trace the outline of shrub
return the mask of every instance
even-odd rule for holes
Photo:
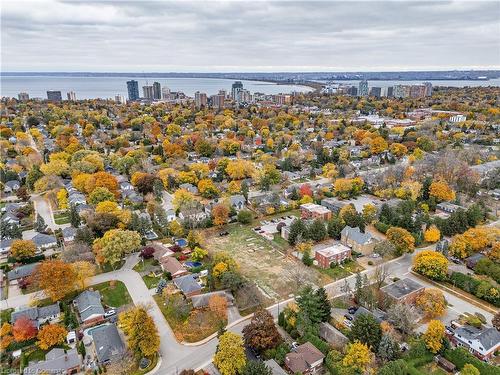
[[[147,246],[149,247],[145,247],[141,250],[140,255],[142,258],[147,259],[152,258],[154,254],[155,250],[153,247]]]
[[[244,224],[248,224],[252,221],[253,217],[252,212],[248,210],[242,210],[238,212],[237,219],[240,223]]]
[[[319,337],[315,335],[308,333],[307,333],[301,338],[301,342],[309,342],[313,345],[324,354],[326,355],[330,350],[331,349],[330,345]]]
[[[467,364],[471,364],[479,370],[481,375],[498,375],[500,372],[498,368],[494,366],[488,364],[478,359],[463,348],[459,348],[455,349],[450,349],[445,351],[444,356],[445,358],[457,366],[460,370]]]
[[[384,234],[392,227],[390,225],[383,223],[379,221],[374,223],[374,227],[380,232]]]

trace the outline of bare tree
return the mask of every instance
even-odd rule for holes
[[[419,318],[419,315],[417,311],[413,306],[403,303],[398,303],[391,306],[387,311],[386,319],[396,328],[402,332],[408,334],[412,333],[417,326],[417,322]]]
[[[374,276],[373,274],[373,279],[377,288],[380,289],[383,285],[389,274],[389,273],[388,269],[386,265],[378,265],[375,269]]]

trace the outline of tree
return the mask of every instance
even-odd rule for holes
[[[427,318],[435,318],[443,315],[446,309],[447,304],[443,293],[439,289],[431,288],[432,289],[427,289],[416,298],[416,306],[420,308],[424,313]]]
[[[68,193],[66,189],[60,189],[57,193],[58,207],[60,210],[64,210],[68,209]]]
[[[400,351],[399,344],[388,334],[384,334],[380,342],[377,354],[379,358],[383,360],[384,362],[391,361],[397,358]]]
[[[274,348],[282,341],[282,339],[274,323],[274,320],[271,314],[265,309],[260,309],[255,312],[249,324],[243,328],[243,334],[245,345],[250,347],[260,352]]]
[[[388,266],[384,265],[377,265],[373,277],[374,281],[375,279],[375,284],[379,290],[382,286],[383,286],[389,274]]]
[[[176,210],[180,210],[184,207],[189,205],[195,201],[195,199],[194,195],[187,190],[185,189],[179,189],[174,192],[173,196],[173,200],[172,202]]]
[[[443,340],[445,337],[445,328],[443,324],[438,320],[431,320],[426,331],[424,335],[424,339],[426,346],[432,353],[436,353],[440,351],[442,347]]]
[[[396,227],[391,227],[386,233],[387,239],[395,246],[396,252],[399,256],[406,252],[410,253],[414,251],[415,244],[415,240],[411,233],[406,230],[407,229]]]
[[[366,344],[372,349],[376,351],[382,336],[382,331],[379,323],[375,319],[372,315],[365,314],[361,314],[357,316],[353,323],[349,337],[353,341],[357,340],[362,343]]]
[[[448,261],[444,255],[438,252],[430,250],[424,250],[416,255],[413,261],[413,270],[421,274],[434,280],[440,281],[445,280],[447,276],[448,266]]]
[[[35,337],[37,333],[37,329],[32,321],[28,317],[23,315],[16,320],[12,328],[12,332],[15,342],[22,342],[31,339]]]
[[[291,223],[290,227],[290,231],[288,239],[289,244],[293,246],[294,245],[299,242],[302,235],[305,231],[306,227],[304,223],[301,219],[296,219]]]
[[[226,224],[228,220],[229,216],[229,210],[227,206],[223,204],[216,204],[212,209],[212,214],[214,219],[213,221],[215,226],[221,226]]]
[[[328,298],[325,288],[321,287],[316,290],[315,294],[321,311],[321,317],[323,322],[326,322],[330,320],[331,308],[331,304]]]
[[[72,226],[72,227],[77,228],[80,226],[81,222],[80,216],[75,206],[71,205],[70,208],[69,212],[70,222]]]
[[[148,357],[152,356],[159,350],[160,344],[160,337],[154,321],[150,315],[149,315],[145,306],[140,305],[132,308],[119,314],[119,323],[120,327],[126,335],[128,347],[135,353],[139,353],[141,356]]]
[[[30,240],[23,240],[17,239],[12,242],[10,251],[10,255],[16,259],[28,258],[34,256],[36,252],[36,246],[34,242]]]
[[[346,354],[342,361],[343,366],[354,370],[359,373],[364,373],[368,364],[372,361],[373,355],[367,345],[356,340],[355,342],[348,344],[346,348]]]
[[[497,312],[492,320],[492,325],[498,330],[500,330],[500,311],[498,312]]]
[[[363,207],[362,212],[364,221],[369,224],[370,224],[375,220],[377,212],[377,209],[375,205],[371,204],[365,204]]]
[[[89,196],[89,203],[92,204],[96,205],[101,202],[108,201],[115,201],[115,195],[105,187],[98,187],[93,190],[93,191]]]
[[[312,223],[308,228],[308,236],[313,240],[317,242],[320,241],[324,240],[326,238],[327,234],[324,222],[320,219],[315,219]]]
[[[220,192],[219,190],[211,179],[203,179],[198,182],[198,189],[201,195],[206,198],[210,199],[219,196]]]
[[[219,343],[213,359],[214,364],[222,375],[236,375],[242,371],[246,364],[246,357],[241,336],[231,332],[225,332],[219,339]]]
[[[408,372],[408,367],[407,362],[403,359],[397,359],[399,360],[389,362],[382,367],[378,370],[377,375],[396,375],[407,374]]]
[[[43,326],[39,331],[37,337],[38,341],[37,344],[41,349],[46,350],[56,345],[64,343],[66,339],[68,333],[65,327],[61,325],[57,324],[48,324]]]
[[[302,289],[296,299],[299,307],[302,314],[307,317],[312,324],[317,324],[323,321],[325,312],[324,310],[324,306],[321,305],[318,297],[315,293],[310,285],[308,285]]]
[[[432,225],[425,231],[424,236],[424,238],[426,242],[429,242],[434,243],[440,240],[441,234],[441,233],[438,228],[434,225]]]
[[[391,306],[387,311],[386,319],[397,329],[406,334],[410,334],[416,329],[419,316],[415,308],[411,305],[403,303],[396,303]]]
[[[191,259],[194,261],[199,261],[203,260],[207,255],[208,257],[208,251],[199,247],[195,247],[195,248],[191,254]]]
[[[121,260],[123,256],[129,254],[139,248],[141,244],[141,237],[138,232],[119,229],[113,229],[106,232],[102,238],[96,240],[93,247],[96,254],[96,257],[99,263],[108,263],[113,266]]]
[[[84,291],[88,279],[95,275],[95,266],[91,263],[87,261],[82,260],[72,263],[76,277],[77,288]]]
[[[480,375],[480,371],[473,365],[468,363],[464,365],[464,366],[460,371],[460,375]]]
[[[327,232],[329,237],[339,240],[341,236],[341,232],[342,230],[345,226],[345,224],[341,218],[337,216],[333,216],[328,222],[327,227]]]
[[[245,210],[240,210],[237,215],[237,219],[240,223],[244,224],[248,224],[252,221],[253,217],[253,215],[251,211],[244,209]]]
[[[429,190],[429,194],[430,196],[435,198],[438,202],[445,201],[453,201],[455,198],[455,193],[449,186],[445,181],[434,181],[430,186]]]
[[[188,232],[187,238],[188,246],[190,249],[194,249],[198,246],[199,246],[202,240],[202,236],[196,231],[192,230]]]
[[[36,219],[35,226],[35,230],[40,233],[45,231],[47,227],[45,221],[41,215],[37,214]]]
[[[334,183],[334,194],[338,196],[343,199],[353,198],[361,194],[364,185],[364,181],[359,177],[350,179],[348,178],[338,178]]]
[[[76,282],[76,274],[73,265],[64,262],[61,260],[55,259],[53,260],[46,260],[40,263],[35,269],[32,275],[32,279],[35,285],[36,285],[46,293],[54,302],[59,300],[66,296],[69,293],[74,290]]]
[[[272,375],[272,371],[271,370],[264,362],[260,361],[248,361],[243,369],[241,373],[241,375]]]
[[[215,313],[219,318],[219,319],[224,320],[227,318],[227,300],[224,296],[218,295],[214,295],[209,299],[208,304],[208,306],[209,310]]]

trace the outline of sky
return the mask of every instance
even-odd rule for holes
[[[302,1],[121,1],[1,0],[1,71],[64,72],[84,71],[93,72],[255,72],[294,71],[380,71],[478,69],[500,69],[500,1],[435,1],[431,2],[375,1]]]

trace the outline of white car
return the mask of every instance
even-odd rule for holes
[[[116,314],[116,311],[113,309],[109,309],[111,310],[106,311],[104,315],[105,319],[106,318],[110,317]]]

